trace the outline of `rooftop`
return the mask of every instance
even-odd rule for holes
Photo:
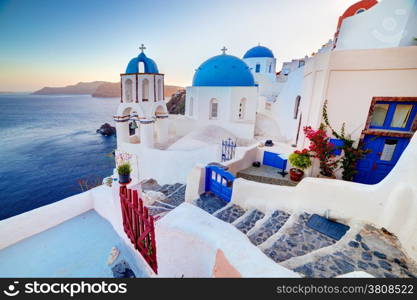
[[[0,277],[103,277],[110,278],[114,277],[112,267],[124,259],[137,277],[147,277],[144,271],[137,266],[133,257],[128,249],[109,223],[94,211],[91,210],[52,228],[30,237],[4,249],[0,250]],[[114,245],[118,248],[120,253],[113,265],[107,265],[107,259]]]

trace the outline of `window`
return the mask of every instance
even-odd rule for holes
[[[260,72],[260,64],[256,64],[255,72],[258,73]]]
[[[383,161],[391,161],[393,158],[398,142],[398,140],[394,139],[386,139],[384,145],[384,147],[381,153],[380,160]]]
[[[218,115],[218,104],[217,99],[212,99],[210,102],[210,119],[217,119]]]
[[[396,107],[392,121],[390,127],[401,128],[406,128],[409,119],[413,108],[413,105],[409,104],[397,104]]]
[[[393,130],[406,131],[410,130],[417,111],[417,105],[412,102],[387,102],[383,101],[385,102],[376,103],[371,117],[370,128],[375,128],[389,130]]]
[[[304,60],[300,60],[299,63],[299,68],[304,66],[305,65],[305,61]]]
[[[124,88],[125,92],[125,101],[129,103],[132,102],[133,96],[132,97],[133,89],[133,84],[131,79],[127,79],[126,81],[125,79],[125,84]]]
[[[389,106],[389,104],[376,104],[372,116],[371,122],[371,126],[376,127],[381,127],[383,126],[388,112]]]
[[[189,116],[193,116],[193,108],[194,104],[193,97],[190,97],[189,106]]]
[[[144,80],[143,78],[142,85],[142,101],[148,101],[149,99],[149,80],[145,78]]]
[[[297,96],[295,101],[294,110],[294,114],[293,118],[296,119],[298,118],[299,107],[300,105],[301,97],[299,96]]]
[[[364,12],[367,10],[364,8],[360,8],[362,9],[357,10],[355,14],[359,14]]]
[[[272,71],[272,64],[270,64],[269,67],[269,73],[273,72]]]
[[[238,118],[241,120],[245,119],[246,103],[246,98],[242,98],[240,101],[239,106]]]

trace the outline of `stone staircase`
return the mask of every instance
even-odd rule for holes
[[[355,271],[364,271],[376,277],[417,277],[417,268],[415,263],[404,254],[398,241],[394,236],[383,230],[378,229],[366,224],[360,224],[351,227],[349,231],[338,241],[331,238],[307,226],[307,222],[312,215],[307,212],[300,212],[292,213],[280,210],[276,210],[272,212],[265,212],[258,209],[246,210],[238,205],[231,203],[226,203],[211,193],[205,193],[195,201],[195,205],[223,221],[231,224],[247,236],[249,241],[255,245],[272,260],[306,277],[334,277]]]
[[[157,219],[161,218],[165,215],[170,211],[178,206],[184,202],[185,196],[186,184],[176,183],[171,185],[166,184],[161,187],[158,187],[152,190],[163,193],[166,197],[166,199],[159,201],[157,201],[150,206],[148,206],[149,214],[153,216]]]

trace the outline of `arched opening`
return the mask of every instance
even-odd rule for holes
[[[124,110],[122,115],[125,117],[126,121],[119,124],[117,135],[121,137],[123,142],[132,143],[136,144],[140,143],[140,127],[139,116],[137,112],[135,111],[130,107],[129,107],[125,109]],[[120,129],[123,132],[119,132]]]
[[[190,97],[189,104],[189,116],[193,116],[194,102],[194,101],[193,97]]]
[[[297,96],[295,101],[294,108],[294,114],[293,118],[296,119],[298,118],[299,106],[300,106],[301,98],[300,96]]]
[[[128,103],[132,102],[133,98],[133,83],[131,79],[126,79],[128,80],[125,80],[124,88],[125,94],[125,101]]]
[[[161,79],[158,79],[157,88],[158,86],[158,101],[162,101],[163,99],[162,90],[163,92],[162,81]]]
[[[260,64],[258,64],[260,63],[256,64],[255,71],[257,73],[261,72],[260,71]]]
[[[357,10],[355,14],[359,14],[364,12],[367,10],[365,8],[361,8]]]
[[[214,98],[210,100],[210,105],[209,118],[212,119],[217,119],[218,117],[218,103],[217,99]]]
[[[168,131],[167,114],[168,114],[166,109],[163,105],[159,105],[156,109],[154,114],[155,116],[154,138],[156,141],[162,145],[168,138]]]
[[[142,101],[148,101],[149,99],[149,80],[145,78],[144,80],[143,78],[142,85]]]
[[[246,104],[247,100],[246,98],[242,98],[240,101],[239,106],[238,117],[240,120],[244,120],[245,119],[246,109]]]
[[[143,63],[142,61],[138,63],[138,73],[145,73],[145,68],[144,61]]]

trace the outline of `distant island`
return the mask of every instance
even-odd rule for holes
[[[32,93],[32,94],[37,95],[48,95],[71,94],[89,94],[93,97],[120,97],[121,95],[120,82],[115,82],[96,81],[92,82],[80,82],[76,84],[63,87],[45,87]],[[183,89],[183,87],[169,85],[165,85],[164,90],[164,97],[170,97],[178,91]]]

